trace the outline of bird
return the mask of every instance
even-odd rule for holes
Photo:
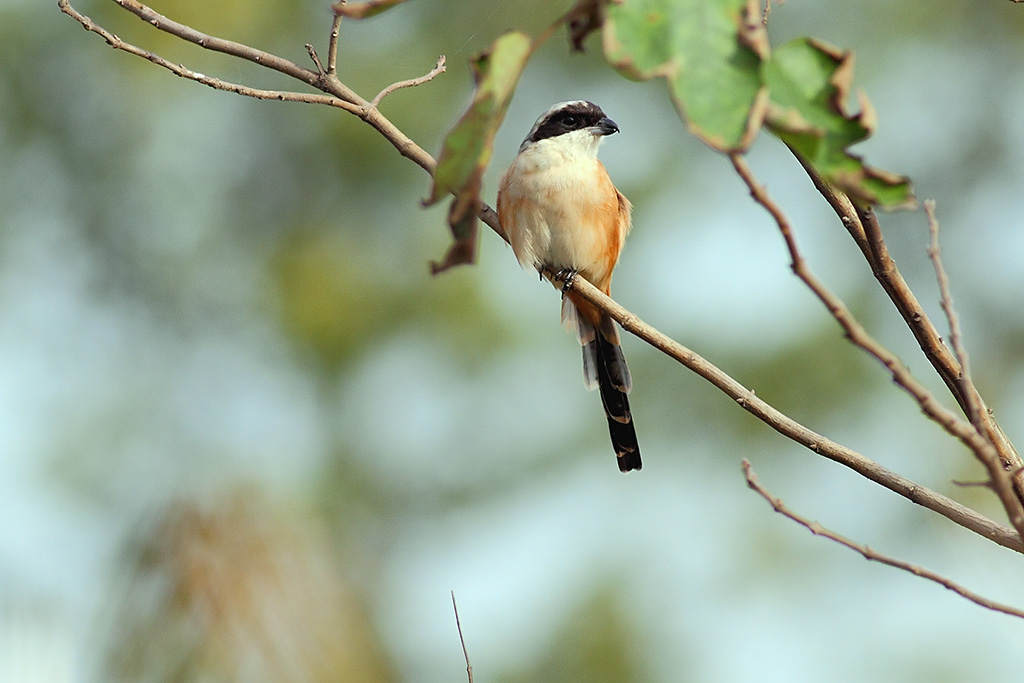
[[[607,295],[626,236],[630,233],[632,204],[615,186],[601,161],[597,158],[599,146],[606,136],[619,132],[619,126],[591,101],[578,100],[554,104],[537,119],[500,181],[497,202],[499,222],[521,267],[535,269],[554,283],[563,282],[561,318],[564,328],[575,333],[582,347],[584,383],[588,390],[599,389],[620,472],[642,469],[642,461],[627,396],[633,383],[621,349],[619,334],[614,320],[571,290],[572,279],[579,274]]]

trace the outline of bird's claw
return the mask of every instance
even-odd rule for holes
[[[556,280],[562,280],[563,284],[561,291],[563,300],[571,288],[578,272],[577,270],[569,268],[563,268],[555,274]]]

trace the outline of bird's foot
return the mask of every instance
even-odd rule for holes
[[[555,275],[556,280],[562,280],[563,284],[561,291],[563,299],[570,290],[577,275],[578,270],[566,267],[559,270]]]

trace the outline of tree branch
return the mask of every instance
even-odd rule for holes
[[[730,156],[734,167],[749,189],[752,197],[773,217],[785,241],[790,254],[792,270],[826,306],[831,314],[843,328],[850,341],[880,361],[889,371],[894,382],[912,396],[926,415],[969,448],[988,471],[993,486],[1014,528],[1024,539],[1024,508],[992,442],[970,423],[962,420],[940,403],[933,394],[910,373],[899,357],[873,338],[851,313],[837,296],[832,293],[811,273],[799,251],[788,220],[761,184],[757,181],[742,155],[733,152]],[[859,215],[867,241],[872,250],[880,253],[884,246],[880,233],[875,234],[878,227],[877,221],[867,221],[865,213],[860,210]],[[891,263],[886,251],[881,260]],[[906,293],[913,297],[908,287]]]
[[[856,543],[826,528],[820,524],[797,514],[786,507],[782,500],[771,495],[759,482],[748,460],[744,459],[742,463],[743,472],[749,487],[769,502],[775,511],[804,527],[817,536],[827,538],[861,554],[865,559],[887,565],[910,573],[916,576],[935,582],[962,597],[984,608],[1024,619],[1024,610],[990,600],[964,587],[945,577],[925,568],[878,553],[866,545]]]
[[[312,44],[306,43],[305,46],[307,52],[317,68],[318,74],[322,77],[327,77],[327,71],[322,64],[316,51]]]
[[[753,199],[771,215],[784,239],[791,259],[791,270],[815,295],[826,307],[843,329],[848,339],[883,364],[889,371],[895,383],[913,396],[925,414],[944,427],[948,433],[966,442],[976,435],[969,425],[941,406],[933,395],[915,379],[896,355],[872,337],[840,299],[825,286],[810,270],[800,252],[788,219],[770,196],[764,186],[759,183],[743,157],[736,153],[729,155],[734,167],[747,186]]]
[[[340,33],[340,25],[343,19],[343,15],[335,13],[328,41],[328,56],[327,73],[329,77],[336,77],[337,69],[337,61],[338,45]]]
[[[336,16],[332,28],[327,73],[323,75],[295,64],[283,58],[242,44],[208,35],[164,17],[136,0],[111,0],[160,30],[207,49],[214,50],[259,64],[293,77],[328,94],[326,95],[294,92],[261,90],[224,81],[196,72],[122,40],[73,8],[68,0],[58,0],[59,10],[78,21],[86,30],[99,34],[110,46],[148,60],[182,77],[191,79],[213,88],[260,99],[269,99],[327,105],[343,109],[356,115],[381,133],[401,154],[432,174],[436,165],[434,158],[417,145],[367,101],[342,83],[331,70],[331,47],[336,51],[336,34],[341,20]],[[493,211],[486,207],[481,210],[481,218],[504,238]]]
[[[445,63],[446,59],[444,55],[441,55],[438,60],[436,66],[428,73],[420,77],[394,83],[381,90],[370,102],[370,107],[376,108],[385,97],[398,89],[412,87],[428,82],[446,70]]]
[[[68,0],[58,0],[58,6],[62,12],[78,21],[86,30],[100,35],[111,47],[145,59],[181,77],[198,82],[212,88],[258,99],[299,102],[337,107],[358,115],[361,111],[359,106],[331,95],[260,89],[221,80],[189,69],[181,64],[174,63],[156,54],[127,42],[93,22],[90,18],[80,13],[71,6]],[[113,0],[122,5],[129,0]],[[266,54],[250,48],[253,53]]]
[[[967,352],[964,346],[958,317],[953,306],[949,279],[942,260],[939,238],[939,225],[935,215],[935,202],[927,199],[923,205],[927,220],[930,237],[930,244],[927,251],[929,257],[933,264],[940,293],[940,304],[946,317],[950,332],[949,340],[961,369],[958,383],[965,398],[967,413],[971,422],[979,432],[985,431],[980,416],[979,395],[970,376]]]
[[[860,453],[827,438],[804,426],[767,403],[746,387],[700,355],[650,326],[578,275],[571,283],[572,290],[613,318],[626,330],[675,360],[716,387],[748,412],[779,433],[814,452],[848,468],[895,493],[1011,550],[1024,553],[1024,544],[1016,532],[941,494],[920,485],[895,473]]]
[[[157,29],[175,36],[206,49],[237,57],[277,71],[315,87],[320,79],[319,74],[296,64],[286,59],[244,44],[209,35],[170,19],[136,0],[111,0]],[[68,5],[67,0],[59,0],[58,4],[63,8]],[[356,99],[346,100],[355,103]]]
[[[846,194],[828,184],[809,163],[794,151],[794,155],[798,159],[815,186],[839,217],[871,267],[874,275],[907,324],[923,352],[944,382],[966,415],[971,415],[970,403],[976,400],[978,414],[983,426],[981,432],[997,451],[1003,471],[1010,473],[1015,497],[1024,504],[1024,461],[993,416],[991,410],[977,393],[969,400],[960,381],[963,369],[954,354],[944,342],[937,329],[906,282],[888,251],[875,213],[869,208],[857,207]]]

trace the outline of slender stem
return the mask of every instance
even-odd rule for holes
[[[256,99],[299,102],[311,104],[320,104],[340,108],[358,115],[361,110],[358,106],[329,94],[307,93],[259,89],[223,80],[194,71],[180,64],[174,63],[156,54],[127,42],[98,25],[89,18],[71,7],[68,0],[58,0],[58,5],[61,11],[75,19],[87,30],[101,36],[110,46],[147,60],[179,76],[208,86],[215,89],[238,94]],[[114,0],[120,2],[125,0]]]
[[[464,655],[469,683],[473,683],[473,671],[462,630],[454,593],[452,590],[451,594],[454,613],[460,641]]]
[[[203,33],[193,28],[170,19],[137,0],[112,0],[117,4],[159,30],[169,33],[208,50],[219,52],[244,59],[287,75],[311,85],[316,85],[319,76],[316,72],[298,65],[291,61],[247,45]],[[59,0],[62,7],[67,4],[66,0]]]
[[[370,102],[370,107],[376,108],[379,104],[386,96],[399,89],[417,86],[427,82],[431,80],[446,70],[445,63],[446,59],[444,55],[441,55],[433,69],[425,75],[415,78],[393,83],[380,91]]]
[[[814,535],[829,539],[859,553],[867,560],[876,562],[908,572],[916,576],[935,582],[962,597],[984,608],[1009,615],[1024,618],[1024,610],[988,599],[933,571],[877,552],[866,545],[857,543],[825,527],[819,523],[802,516],[789,509],[780,498],[775,497],[760,484],[749,462],[744,459],[742,467],[748,486],[766,500],[775,511],[809,530]]]
[[[328,42],[328,55],[327,72],[329,76],[336,76],[337,70],[337,64],[338,46],[340,31],[340,26],[344,16],[335,12],[334,16]]]
[[[927,219],[930,237],[930,244],[927,252],[933,264],[940,293],[940,304],[948,323],[950,331],[949,341],[955,354],[961,370],[958,384],[965,399],[967,414],[971,422],[979,432],[985,431],[981,420],[980,397],[970,376],[968,357],[963,341],[959,320],[953,305],[949,279],[942,260],[939,238],[939,226],[935,213],[935,201],[924,201],[924,209]]]

